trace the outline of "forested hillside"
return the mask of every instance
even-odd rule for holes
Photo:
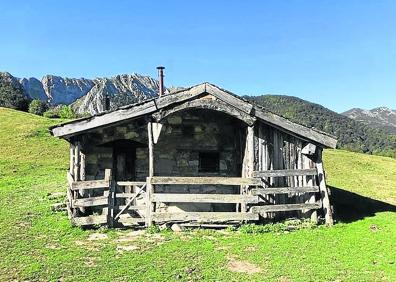
[[[338,137],[338,147],[353,151],[388,156],[396,157],[396,135],[392,135],[382,130],[372,128],[360,122],[356,121],[332,111],[320,105],[309,102],[296,97],[279,95],[264,95],[260,96],[245,96],[244,98],[254,101],[268,110],[285,117],[293,121],[309,127],[313,127],[334,135]]]

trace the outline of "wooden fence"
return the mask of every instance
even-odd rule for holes
[[[112,181],[111,170],[106,170],[104,180],[74,181],[72,175],[68,173],[69,186],[68,191],[68,213],[74,225],[83,225],[106,224],[111,227],[115,224],[130,225],[144,224],[149,227],[152,223],[193,221],[203,223],[220,223],[238,221],[256,221],[268,213],[280,212],[316,210],[323,207],[325,212],[331,208],[328,203],[328,195],[323,173],[320,169],[273,170],[269,171],[255,171],[252,178],[228,177],[163,177],[157,176],[147,177],[146,182]],[[235,211],[223,212],[163,212],[156,208],[160,203],[202,203],[225,204],[235,204]],[[201,193],[197,194],[187,193],[161,193],[156,190],[156,185],[216,185],[217,193]],[[300,177],[303,176],[312,176],[317,180],[313,182],[318,185],[289,187],[266,187],[265,181],[270,178],[281,177]],[[317,195],[307,202],[295,203],[269,204],[263,200],[266,196],[279,194],[296,195],[304,194]],[[248,189],[239,189],[241,193],[225,194],[217,192],[226,186],[248,187]]]

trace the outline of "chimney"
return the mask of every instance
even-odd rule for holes
[[[163,70],[166,68],[162,66],[158,66],[157,68],[158,72],[159,84],[159,97],[161,97],[164,93],[164,84],[163,79],[164,77]]]
[[[109,111],[110,109],[110,97],[108,93],[106,93],[104,97],[104,103],[103,107],[104,105],[103,110],[105,111]]]

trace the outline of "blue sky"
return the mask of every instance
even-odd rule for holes
[[[318,103],[338,112],[354,107],[371,108],[381,106],[396,107],[396,1],[189,1],[0,1],[0,71],[7,71],[18,77],[42,77],[45,73],[71,77],[85,77],[90,78],[135,72],[156,77],[156,65],[166,66],[166,85],[187,86],[208,81],[241,95],[278,94],[292,95]]]

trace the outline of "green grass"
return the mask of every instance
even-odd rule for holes
[[[249,234],[229,231],[221,233],[208,230],[189,231],[178,234],[167,231],[157,234],[148,234],[132,237],[129,230],[83,230],[71,227],[65,214],[51,212],[50,207],[57,200],[49,200],[46,194],[57,191],[65,191],[66,183],[65,174],[68,164],[68,146],[65,142],[49,136],[46,127],[58,122],[29,114],[0,108],[0,281],[19,280],[42,281],[169,281],[177,280],[238,281],[396,281],[396,215],[394,207],[396,203],[396,160],[336,150],[325,151],[325,163],[329,185],[334,187],[332,196],[339,220],[345,221],[331,228],[323,227],[304,229],[293,232],[275,232],[259,234]],[[261,273],[250,274],[231,272],[227,266],[231,260],[251,263],[261,268]],[[87,240],[98,233],[107,235],[104,240]]]

